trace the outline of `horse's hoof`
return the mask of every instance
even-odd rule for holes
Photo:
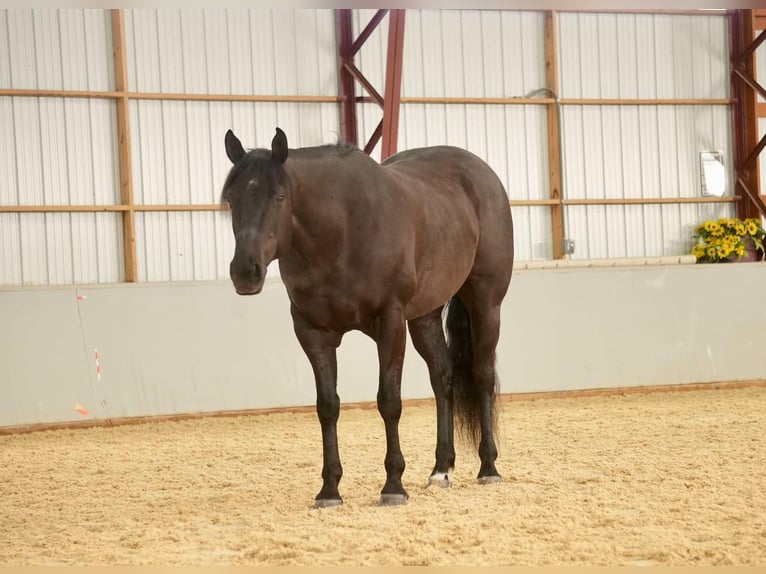
[[[405,504],[408,498],[407,494],[381,494],[379,501],[379,506],[397,506]]]
[[[502,482],[502,478],[498,475],[493,475],[489,476],[478,477],[477,482],[482,485],[493,484]]]
[[[335,507],[342,505],[342,499],[316,499],[313,507],[314,509]]]
[[[429,477],[428,486],[438,486],[444,488],[449,488],[452,483],[449,477],[449,473],[436,473]]]

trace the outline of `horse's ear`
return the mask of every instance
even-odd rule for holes
[[[232,163],[236,163],[246,155],[246,153],[239,139],[238,139],[230,129],[226,131],[225,140],[225,146],[227,155]]]
[[[286,161],[288,154],[288,144],[286,135],[278,126],[276,129],[276,134],[272,141],[272,157],[280,163],[284,163]]]

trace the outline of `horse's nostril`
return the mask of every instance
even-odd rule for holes
[[[260,277],[261,273],[261,268],[259,264],[255,263],[251,263],[250,270],[251,275],[257,278]]]

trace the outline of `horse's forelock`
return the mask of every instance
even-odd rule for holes
[[[239,180],[247,178],[248,180],[256,176],[270,171],[275,181],[281,182],[285,176],[284,169],[281,164],[277,164],[272,160],[270,151],[262,149],[248,150],[250,151],[237,164],[233,165],[226,179],[221,192],[219,202],[222,209],[226,210],[230,209],[230,196],[231,190]]]

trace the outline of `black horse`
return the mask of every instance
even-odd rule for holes
[[[334,506],[343,503],[337,488],[342,475],[337,436],[340,401],[336,391],[336,351],[345,332],[358,329],[376,341],[379,359],[378,407],[385,425],[387,449],[385,464],[387,478],[379,500],[382,505],[404,504],[408,496],[400,480],[406,465],[400,447],[398,427],[402,407],[400,389],[407,325],[415,348],[427,363],[437,408],[436,462],[428,483],[448,486],[455,463],[453,409],[465,433],[476,443],[481,462],[477,480],[483,484],[501,481],[495,466],[495,354],[500,328],[500,308],[511,279],[514,249],[512,219],[507,195],[498,177],[485,162],[465,150],[443,146],[402,151],[379,164],[352,145],[333,145],[289,150],[285,133],[278,127],[270,148],[246,151],[230,129],[225,136],[225,150],[233,165],[222,190],[221,204],[230,209],[236,245],[229,272],[237,293],[248,296],[261,292],[268,263],[277,258],[290,301],[295,333],[312,366],[316,383],[318,416],[323,436],[323,485],[314,507]],[[445,338],[441,311],[447,310]]]

